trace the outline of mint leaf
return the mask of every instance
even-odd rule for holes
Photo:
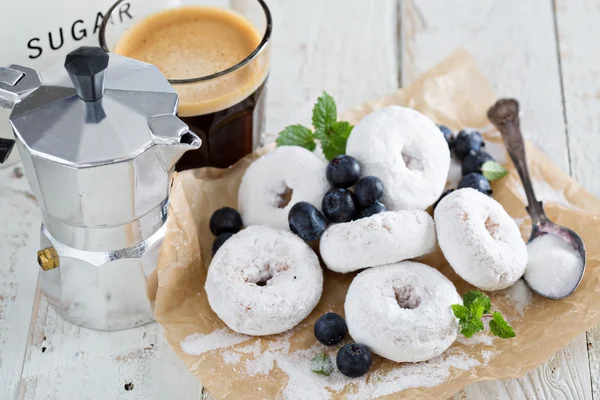
[[[515,337],[516,334],[513,328],[507,323],[502,315],[498,312],[493,312],[493,318],[489,324],[491,332],[496,336],[506,339]]]
[[[482,173],[488,181],[492,181],[497,180],[502,178],[508,174],[508,172],[502,165],[495,161],[488,161],[483,163],[481,167]]]
[[[318,98],[313,110],[312,117],[312,121],[313,127],[317,130],[327,131],[333,123],[335,123],[337,119],[337,110],[336,105],[334,99],[330,95],[325,92]]]
[[[468,308],[467,308],[463,305],[458,304],[454,304],[451,306],[454,314],[456,318],[458,318],[461,324],[465,322],[469,319],[470,315],[470,312]]]
[[[463,295],[463,305],[457,304],[452,304],[452,310],[456,318],[458,318],[461,331],[462,334],[468,338],[472,337],[476,333],[484,330],[483,317],[489,318],[491,310],[491,301],[489,297],[479,290],[471,290]],[[491,332],[495,335],[502,338],[509,338],[517,336],[512,327],[507,323],[499,312],[494,312],[489,324]]]
[[[345,154],[347,141],[353,126],[344,121],[338,121],[330,125],[329,129],[325,130],[321,129],[316,129],[314,136],[321,141],[323,153],[328,161],[332,160],[337,155]]]
[[[344,151],[345,149],[345,144],[347,141],[353,128],[351,124],[345,121],[336,121],[331,126],[331,136],[338,138],[344,141]]]
[[[461,332],[464,336],[468,338],[472,337],[475,333],[480,332],[484,330],[484,326],[482,321],[480,320],[482,319],[470,319],[470,320],[465,323],[466,324],[461,324]]]
[[[330,376],[334,369],[333,364],[331,360],[328,355],[324,352],[323,352],[316,355],[311,361],[311,371],[315,373],[327,376]]]
[[[489,313],[491,310],[491,302],[490,298],[482,293],[483,295],[473,300],[470,305],[470,311],[475,318],[481,319],[483,315]]]
[[[484,293],[478,290],[474,289],[467,292],[463,295],[463,302],[464,306],[470,309],[474,301],[479,298],[483,297],[487,297]]]
[[[313,132],[309,129],[301,125],[290,125],[292,126],[287,126],[284,130],[280,132],[276,140],[277,146],[299,146],[309,150],[310,151],[314,151],[316,147]]]

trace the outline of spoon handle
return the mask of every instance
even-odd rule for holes
[[[519,103],[514,99],[499,99],[488,111],[488,118],[497,128],[501,133],[508,152],[517,170],[522,182],[526,195],[528,203],[527,210],[531,217],[534,225],[539,224],[548,220],[543,209],[542,203],[536,199],[528,168],[525,151],[525,146],[520,127],[519,110]]]

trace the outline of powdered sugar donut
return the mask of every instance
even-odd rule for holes
[[[295,146],[283,146],[259,158],[248,167],[241,181],[238,198],[238,208],[245,226],[258,225],[265,225],[280,229],[289,229],[288,222],[288,213],[292,206],[298,202],[303,201],[309,202],[320,210],[323,196],[330,186],[327,181],[325,171],[327,164],[311,152],[301,147]]]
[[[375,353],[385,358],[398,362],[416,362],[428,360],[441,354],[455,341],[458,333],[457,321],[451,309],[451,304],[462,304],[462,300],[451,281],[435,269],[420,263],[406,261],[366,270],[356,276],[349,287],[344,306],[346,320],[350,335],[358,343],[366,345]]]
[[[209,267],[205,288],[211,308],[227,326],[239,333],[250,335],[267,335],[281,333],[294,327],[309,315],[320,299],[323,286],[323,274],[317,256],[305,242],[289,231],[277,230],[264,226],[252,226],[241,231],[228,239],[215,255]]]
[[[397,106],[388,106],[366,116],[353,129],[347,143],[346,153],[359,161],[363,169],[363,175],[372,175],[381,179],[385,186],[385,196],[383,200],[389,210],[414,209],[424,210],[435,202],[444,190],[450,165],[450,153],[443,135],[431,119],[415,110]]]
[[[436,247],[436,237],[433,219],[426,211],[416,210],[410,211],[404,210],[376,214],[370,217],[330,226],[323,234],[320,241],[320,251],[322,259],[330,270],[345,273],[364,268],[382,265],[416,257],[433,252]]]
[[[460,189],[444,197],[436,207],[434,215],[438,240],[445,257],[458,275],[471,284],[483,290],[491,291],[504,289],[512,285],[523,275],[527,262],[527,249],[516,223],[497,201],[473,189]]]

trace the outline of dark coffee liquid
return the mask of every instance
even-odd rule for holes
[[[250,96],[238,103],[223,110],[208,114],[188,117],[179,118],[188,125],[191,131],[198,135],[202,141],[200,149],[186,152],[176,166],[177,171],[209,166],[223,168],[229,167],[245,156],[253,152],[260,143],[266,96],[266,79]]]

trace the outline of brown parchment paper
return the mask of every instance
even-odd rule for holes
[[[337,371],[330,378],[314,375],[314,379],[330,379],[337,382],[321,396],[340,399],[355,395],[370,399],[383,394],[385,398],[411,398],[428,399],[447,398],[468,384],[479,380],[518,377],[546,361],[550,356],[570,342],[574,337],[600,322],[600,239],[600,201],[585,190],[534,147],[528,144],[527,153],[531,170],[542,198],[546,198],[546,209],[551,219],[580,233],[587,246],[587,270],[581,285],[574,295],[564,301],[549,301],[534,295],[523,316],[505,292],[490,293],[494,306],[505,314],[517,332],[517,337],[511,340],[494,339],[490,344],[475,340],[468,345],[457,341],[441,358],[457,355],[475,361],[476,365],[469,369],[450,367],[445,378],[433,380],[434,387],[413,387],[419,384],[406,384],[406,389],[398,392],[393,389],[395,380],[385,379],[415,364],[398,364],[376,357],[369,376],[344,386]],[[209,217],[215,209],[225,206],[236,207],[238,185],[245,169],[252,161],[270,149],[264,148],[227,170],[205,169],[180,173],[173,183],[167,229],[159,264],[155,309],[156,319],[164,326],[168,342],[209,392],[217,399],[273,399],[286,397],[286,388],[291,378],[274,362],[273,368],[263,374],[247,375],[243,367],[261,354],[240,353],[238,362],[224,362],[225,352],[253,344],[265,351],[283,335],[255,338],[226,349],[217,349],[195,356],[183,353],[180,343],[193,333],[208,334],[225,326],[211,310],[203,287],[210,258],[210,249],[213,239],[208,227]],[[485,133],[488,143],[501,143],[501,138],[487,121],[486,110],[496,100],[493,91],[469,54],[462,50],[456,52],[424,75],[412,85],[387,97],[361,105],[343,114],[343,118],[355,123],[368,113],[385,105],[394,104],[412,107],[430,116],[434,121],[447,125],[455,130],[465,127],[481,128]],[[314,347],[313,323],[323,313],[330,310],[342,314],[345,295],[354,274],[341,275],[326,270],[323,297],[314,312],[301,324],[286,335],[290,353]],[[493,184],[494,196],[519,223],[525,239],[530,235],[530,221],[526,216],[521,184],[512,165],[507,164],[511,175]],[[456,276],[439,251],[422,260],[437,268],[454,282],[459,292],[463,293],[471,287]],[[311,353],[299,361],[308,372]],[[439,362],[424,364],[434,376]],[[336,349],[329,352],[335,360]]]

